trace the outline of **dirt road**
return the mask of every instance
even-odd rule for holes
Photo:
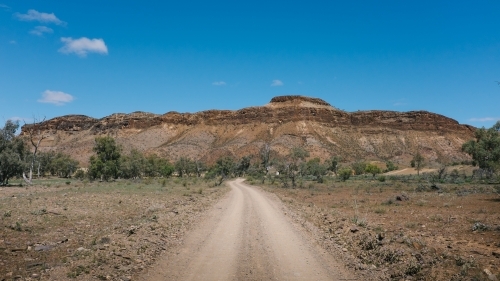
[[[222,200],[207,214],[202,222],[192,230],[181,247],[165,256],[155,266],[138,279],[155,281],[166,280],[355,280],[335,259],[315,244],[310,242],[310,238],[290,222],[285,215],[280,202],[255,188],[244,184],[242,179],[228,182],[232,189],[228,196]]]

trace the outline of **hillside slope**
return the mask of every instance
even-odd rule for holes
[[[348,160],[364,159],[379,160],[391,159],[396,162],[404,162],[419,149],[426,159],[444,161],[457,161],[469,158],[459,150],[462,144],[473,137],[474,127],[460,124],[456,121],[441,115],[425,111],[396,112],[375,110],[371,111],[346,112],[337,109],[321,99],[298,96],[282,96],[273,98],[266,106],[244,108],[236,111],[222,110],[211,110],[194,113],[169,112],[163,115],[141,112],[126,114],[118,113],[99,119],[81,115],[70,115],[53,118],[42,123],[41,130],[51,136],[42,142],[43,150],[55,150],[70,154],[86,166],[91,153],[95,136],[111,135],[128,151],[134,148],[149,153],[154,153],[172,160],[185,156],[211,162],[224,155],[232,155],[238,157],[250,154],[257,155],[261,147],[267,142],[277,154],[286,154],[293,146],[302,146],[310,152],[312,157],[328,158],[333,155],[339,155]],[[24,125],[21,134],[25,134],[28,125]]]

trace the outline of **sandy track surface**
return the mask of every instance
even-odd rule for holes
[[[341,264],[317,245],[310,242],[311,238],[291,223],[284,214],[281,202],[272,198],[262,191],[243,183],[242,178],[229,182],[232,191],[210,211],[206,215],[205,219],[188,234],[184,244],[179,248],[165,256],[151,269],[138,279],[155,281],[166,280],[354,280]]]
[[[418,171],[414,168],[405,168],[405,169],[393,171],[385,173],[385,175],[417,175],[418,173]],[[436,172],[437,170],[438,169],[433,169],[425,168],[420,170],[420,174],[427,173]]]

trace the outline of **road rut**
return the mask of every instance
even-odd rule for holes
[[[355,280],[343,266],[324,250],[311,241],[307,234],[298,228],[288,220],[284,213],[280,202],[258,189],[244,183],[241,178],[228,183],[232,190],[224,199],[217,203],[213,209],[205,215],[204,220],[198,225],[186,236],[185,243],[173,252],[168,253],[150,270],[139,279],[155,281],[172,280]]]

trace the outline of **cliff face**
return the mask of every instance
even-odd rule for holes
[[[41,124],[41,130],[51,136],[42,143],[44,149],[62,151],[71,155],[85,165],[92,152],[94,137],[101,135],[113,135],[126,151],[134,148],[150,153],[155,153],[173,160],[182,156],[212,161],[222,155],[233,155],[237,157],[249,154],[257,154],[264,143],[268,143],[276,153],[285,154],[294,146],[303,146],[311,152],[311,156],[324,159],[334,155],[342,156],[347,159],[391,159],[396,162],[405,160],[418,149],[430,160],[462,160],[468,157],[459,151],[462,144],[473,137],[474,128],[457,122],[444,116],[424,111],[399,112],[387,111],[361,111],[350,113],[336,109],[321,99],[298,96],[283,96],[274,98],[266,106],[245,108],[237,111],[221,110],[210,110],[192,114],[172,112],[161,115],[142,112],[136,112],[129,114],[113,114],[100,120],[82,115],[71,115],[54,118]],[[27,127],[23,125],[22,134],[26,132]]]

